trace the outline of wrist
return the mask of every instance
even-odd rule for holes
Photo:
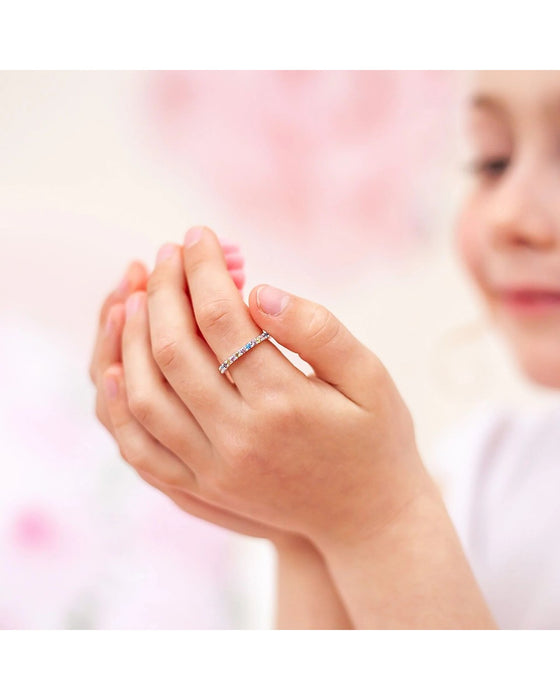
[[[418,453],[403,467],[393,467],[384,471],[383,475],[368,488],[362,489],[356,500],[346,505],[339,517],[333,518],[331,526],[310,535],[310,540],[325,557],[341,552],[359,550],[384,535],[386,531],[408,521],[411,515],[429,503],[443,505],[439,490],[423,464]]]
[[[479,629],[494,628],[495,624],[462,548],[460,541],[435,483],[428,476],[428,481],[385,520],[373,520],[371,527],[365,526],[361,536],[342,540],[325,539],[320,549],[327,567],[347,607],[356,628],[445,629]]]
[[[428,477],[417,484],[399,498],[395,497],[387,508],[381,513],[372,513],[368,519],[364,518],[358,527],[347,530],[334,531],[315,541],[315,545],[326,559],[332,562],[358,556],[363,552],[371,551],[387,541],[391,541],[400,533],[409,533],[421,523],[427,519],[431,522],[448,516],[439,491],[432,478]]]

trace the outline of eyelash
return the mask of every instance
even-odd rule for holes
[[[484,160],[477,160],[469,164],[468,167],[469,172],[479,176],[483,176],[491,178],[498,178],[506,169],[510,163],[510,158],[496,158]]]

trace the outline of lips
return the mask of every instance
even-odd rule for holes
[[[516,290],[506,290],[501,292],[502,297],[507,301],[522,303],[552,303],[560,301],[560,291],[526,289],[525,289],[520,289]]]
[[[553,290],[531,289],[510,289],[499,292],[499,299],[504,307],[513,313],[525,316],[530,315],[541,315],[554,312],[557,313],[560,309],[560,291]]]

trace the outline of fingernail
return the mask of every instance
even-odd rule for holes
[[[264,313],[275,316],[280,314],[286,307],[289,301],[290,297],[287,293],[271,286],[265,285],[257,289],[257,305]]]
[[[125,306],[126,312],[126,317],[128,318],[135,312],[136,312],[139,307],[140,303],[140,294],[133,294],[127,298]]]
[[[156,259],[156,263],[160,263],[165,260],[169,258],[174,254],[175,250],[175,244],[167,243],[160,247],[159,251],[158,251]]]
[[[200,240],[204,230],[204,227],[198,226],[199,227],[194,227],[188,230],[185,236],[184,243],[185,247],[189,247],[193,245]]]
[[[118,391],[118,386],[115,377],[111,375],[109,375],[104,378],[105,390],[109,398],[112,400],[116,398]]]

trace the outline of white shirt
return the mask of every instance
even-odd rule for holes
[[[440,440],[428,465],[442,489],[443,496],[479,585],[499,627],[505,629],[560,629],[560,401],[543,408],[521,409],[483,403]]]

